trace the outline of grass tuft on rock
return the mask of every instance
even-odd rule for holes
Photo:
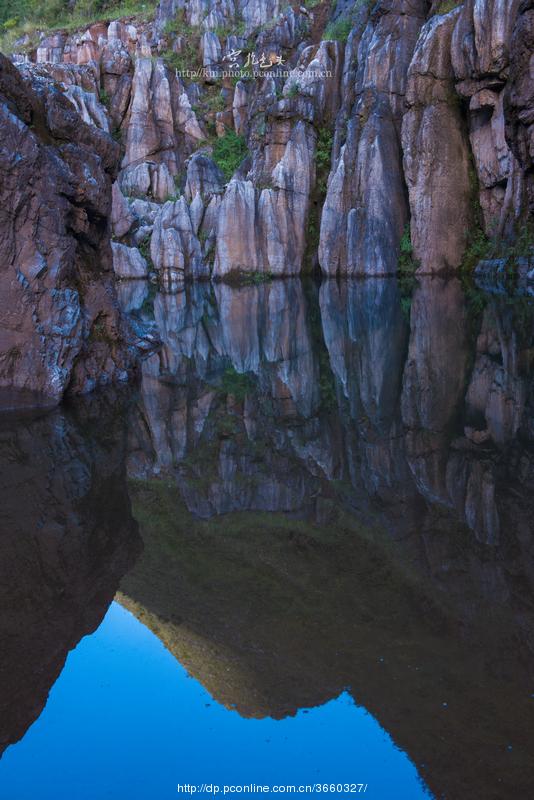
[[[213,160],[222,171],[227,181],[229,181],[234,173],[248,153],[245,137],[237,134],[232,130],[227,130],[225,134],[214,142],[213,149]]]

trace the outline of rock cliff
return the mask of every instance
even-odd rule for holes
[[[123,148],[118,184],[129,205],[138,196],[160,205],[156,223],[139,207],[125,218],[123,196],[114,190],[113,216],[125,223],[115,232],[124,245],[137,247],[157,229],[151,259],[165,286],[190,276],[223,278],[242,272],[294,275],[318,265],[326,275],[383,275],[397,272],[400,240],[410,225],[414,257],[423,273],[457,269],[475,229],[489,236],[513,237],[532,209],[532,84],[530,73],[533,6],[527,1],[365,0],[336,7],[323,3],[280,9],[277,3],[204,4],[161,0],[153,21],[126,20],[92,25],[84,33],[43,36],[37,48],[22,58],[35,60],[68,87],[67,94],[88,122],[120,132]],[[218,141],[234,136],[243,137],[241,157],[224,163],[226,175],[217,172]],[[75,65],[92,67],[97,84],[71,73]],[[124,251],[116,250],[117,273],[125,276]],[[205,177],[192,187],[189,176],[192,166]],[[171,212],[165,201],[183,199]],[[108,107],[99,109],[98,96]]]
[[[381,276],[397,272],[402,242],[412,250],[412,266],[420,274],[457,270],[472,242],[497,240],[502,248],[526,231],[528,259],[532,253],[534,95],[531,74],[534,8],[529,0],[357,0],[337,6],[324,2],[281,8],[276,0],[232,3],[161,0],[153,15],[96,23],[74,33],[41,34],[37,46],[15,42],[14,66],[2,59],[2,108],[8,137],[2,152],[4,210],[0,222],[6,302],[2,327],[1,381],[4,386],[38,390],[52,398],[127,377],[129,362],[124,325],[114,307],[111,264],[118,279],[151,276],[172,292],[187,279],[230,280],[244,275],[289,276],[320,270],[325,276]]]
[[[0,241],[1,255],[0,278],[0,389],[17,394],[16,402],[57,402],[67,390],[84,393],[99,385],[126,380],[134,362],[128,346],[129,333],[116,304],[108,231],[111,208],[111,185],[116,169],[119,148],[107,133],[79,117],[66,87],[68,71],[53,70],[66,81],[59,85],[48,71],[26,65],[20,71],[0,55],[0,109],[3,137],[0,152]],[[84,103],[83,95],[95,96],[74,81],[68,87],[80,90],[77,95],[86,112],[97,103]]]

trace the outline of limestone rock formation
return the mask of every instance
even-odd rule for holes
[[[113,264],[113,269],[117,278],[128,279],[146,278],[148,275],[148,266],[146,261],[137,248],[124,245],[116,242],[112,242]]]
[[[534,181],[532,176],[534,159],[534,90],[532,78],[534,39],[534,3],[524,0],[520,5],[520,12],[514,24],[509,60],[510,77],[505,90],[506,122],[507,139],[524,175],[530,213],[534,213]]]
[[[409,71],[407,97],[408,110],[403,119],[403,142],[405,173],[410,195],[411,234],[415,257],[421,262],[420,272],[437,272],[458,267],[466,247],[469,228],[472,216],[469,171],[469,147],[458,102],[455,97],[451,56],[451,40],[460,12],[458,8],[446,14],[433,16],[421,32]]]
[[[454,6],[426,0],[378,0],[374,3],[344,3],[331,12],[331,19],[347,21],[351,29],[346,42],[327,39],[325,7],[281,9],[275,0],[204,3],[194,0],[161,0],[155,15],[93,24],[85,30],[42,35],[37,47],[13,55],[18,71],[2,61],[4,110],[9,146],[2,151],[5,198],[1,229],[9,285],[0,383],[37,391],[57,400],[68,387],[80,392],[128,375],[127,334],[115,306],[109,232],[113,234],[114,271],[122,278],[144,276],[153,268],[140,253],[149,254],[162,288],[175,292],[188,279],[228,280],[244,274],[286,277],[320,269],[325,275],[381,276],[398,271],[400,243],[410,238],[420,274],[457,270],[471,241],[487,235],[508,242],[528,226],[533,207],[531,47],[534,9],[530,0],[467,0]],[[254,71],[225,78],[229,63],[244,68],[246,56]],[[194,76],[192,69],[203,65],[211,72]],[[527,251],[523,273],[532,270]]]
[[[427,0],[379,0],[373,3],[338,3],[330,18],[352,27],[346,43],[325,38],[326,8],[282,7],[274,0],[204,3],[195,0],[161,0],[154,17],[93,24],[84,31],[43,36],[36,50],[15,56],[20,61],[37,61],[42,74],[59,79],[84,120],[121,138],[123,149],[117,187],[124,196],[162,204],[183,194],[202,253],[200,273],[187,266],[186,277],[226,279],[241,273],[293,275],[319,268],[327,275],[385,275],[397,272],[401,237],[410,235],[420,274],[457,270],[472,239],[484,235],[511,241],[532,211],[531,92],[530,68],[533,8],[527,0],[469,0],[453,5]],[[210,157],[215,140],[233,130],[245,140],[248,154],[225,181]],[[114,233],[129,248],[151,238],[153,222],[132,221],[115,190]],[[228,66],[243,68],[246,54],[256,72],[238,74],[239,80],[223,77]],[[193,75],[201,64],[208,72]]]
[[[362,4],[359,20],[352,32],[346,47],[343,86],[343,106],[337,121],[333,165],[322,215],[319,251],[319,259],[323,272],[330,275],[381,275],[396,272],[400,239],[408,219],[400,137],[407,73],[419,30],[424,21],[426,4],[423,0],[407,3],[402,0],[384,3],[383,14],[368,17],[368,11]]]
[[[112,182],[118,159],[118,147],[104,131],[83,121],[59,85],[50,78],[29,69],[22,74],[5,58],[0,55],[0,110],[4,143],[0,151],[0,239],[1,245],[0,386],[27,395],[25,402],[57,403],[66,390],[83,393],[99,385],[126,380],[132,365],[127,325],[121,318],[115,298],[108,227]]]

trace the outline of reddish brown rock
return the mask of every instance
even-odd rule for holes
[[[0,55],[0,111],[3,139],[0,155],[0,293],[3,299],[0,314],[0,387],[25,391],[41,402],[56,403],[69,388],[80,393],[127,377],[133,361],[125,342],[128,334],[116,304],[111,266],[108,219],[111,209],[111,182],[118,159],[117,146],[107,134],[83,122],[68,99],[52,80],[28,74],[25,80],[6,58]]]

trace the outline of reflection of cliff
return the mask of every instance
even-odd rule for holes
[[[146,550],[135,568],[121,583],[120,600],[156,633],[192,675],[198,678],[216,699],[244,716],[280,718],[335,697],[345,688],[373,714],[411,758],[436,796],[454,799],[527,797],[534,777],[529,744],[534,711],[530,695],[532,678],[523,662],[524,651],[519,640],[533,637],[532,584],[513,559],[489,558],[467,545],[460,529],[451,528],[450,520],[435,520],[414,541],[385,545],[377,530],[330,506],[328,524],[318,525],[280,515],[236,514],[201,522],[188,513],[177,489],[167,482],[134,482],[131,487],[134,512],[140,523]],[[490,586],[501,589],[492,601]]]
[[[155,314],[164,348],[143,363],[140,412],[134,424],[131,439],[130,474],[141,477],[162,472],[172,475],[181,487],[190,510],[205,517],[234,510],[296,511],[307,505],[321,476],[336,477],[339,458],[329,449],[335,427],[330,421],[319,422],[321,391],[317,358],[313,348],[309,303],[300,281],[289,280],[266,285],[237,288],[194,286],[177,295],[158,295],[155,304]]]
[[[164,474],[176,481],[190,510],[204,517],[236,510],[317,511],[317,498],[345,488],[345,496],[354,506],[390,509],[383,518],[394,533],[405,533],[438,510],[465,524],[482,543],[495,545],[515,517],[531,492],[533,467],[529,444],[534,438],[531,421],[534,396],[530,371],[533,339],[533,314],[527,305],[516,309],[505,302],[491,301],[481,317],[472,319],[458,280],[421,279],[413,295],[409,320],[403,312],[395,279],[305,285],[295,279],[245,287],[193,285],[177,295],[157,295],[153,313],[164,347],[144,362],[140,403],[130,431],[129,474],[140,478]]]
[[[457,280],[422,279],[414,291],[409,315],[403,312],[395,279],[304,286],[296,281],[244,287],[189,287],[183,295],[157,297],[154,311],[164,348],[144,363],[141,396],[130,427],[129,470],[134,507],[147,548],[142,560],[122,584],[123,599],[218,700],[246,715],[280,717],[334,697],[347,686],[410,755],[437,796],[451,798],[528,796],[534,776],[525,747],[534,708],[530,699],[534,645],[532,520],[534,488],[532,351],[534,339],[533,310],[497,299],[474,311],[481,298],[466,296]]]
[[[94,401],[90,406],[34,418],[3,418],[0,429],[0,629],[0,752],[21,737],[42,711],[50,689],[60,673],[68,653],[80,639],[98,626],[112,599],[121,576],[131,566],[141,547],[137,526],[132,517],[125,483],[123,426],[101,402]]]

